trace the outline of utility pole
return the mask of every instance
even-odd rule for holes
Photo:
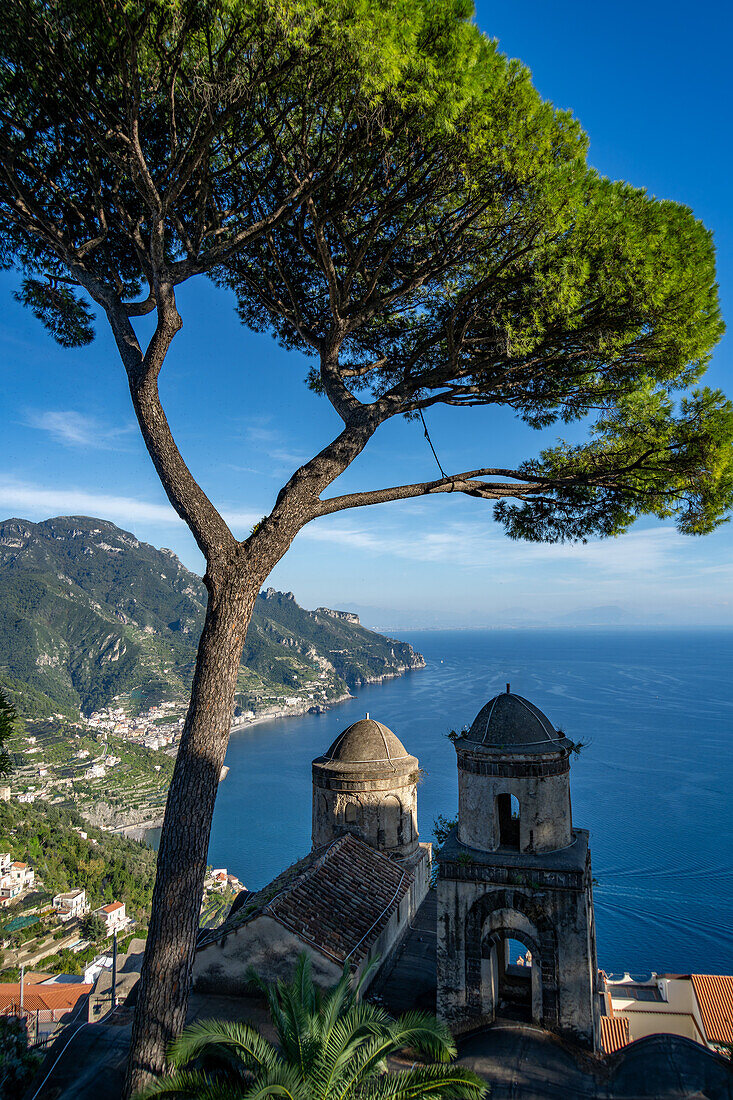
[[[117,1004],[116,992],[117,972],[117,930],[115,929],[113,936],[113,949],[112,972],[112,1009],[116,1008]]]

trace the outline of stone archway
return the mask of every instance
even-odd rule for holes
[[[543,1025],[542,971],[538,940],[521,930],[511,926],[493,928],[482,941],[482,997],[484,1014],[492,1018],[504,1014],[503,1003],[507,1005],[506,1014],[519,1019],[525,1018],[518,1010],[526,1007],[526,1021]],[[506,943],[511,940],[517,940],[532,953],[532,966],[520,968],[509,965],[506,955]]]
[[[531,1016],[534,1021],[547,1028],[557,1027],[559,1021],[558,1004],[558,958],[556,934],[541,905],[532,900],[532,896],[519,890],[493,890],[478,899],[467,913],[465,931],[465,960],[466,1006],[472,1016],[488,1022],[495,1018],[500,988],[500,966],[499,951],[506,937],[521,941],[531,951],[533,958],[531,981]]]

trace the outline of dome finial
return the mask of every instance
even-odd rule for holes
[[[506,685],[506,694],[510,694],[510,683],[507,682]]]

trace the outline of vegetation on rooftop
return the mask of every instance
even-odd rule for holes
[[[301,954],[291,982],[265,983],[252,974],[252,982],[264,996],[277,1037],[276,1046],[264,1039],[254,1027],[240,1022],[205,1020],[188,1027],[168,1050],[169,1072],[141,1092],[137,1100],[163,1096],[183,1100],[234,1100],[238,1097],[261,1098],[278,1097],[296,1100],[419,1100],[433,1095],[445,1100],[482,1100],[488,1090],[485,1082],[469,1070],[452,1063],[457,1049],[446,1025],[427,1013],[410,1012],[394,1020],[380,1007],[360,999],[365,975],[357,982],[347,967],[337,985],[324,991],[314,984],[309,956]],[[409,1048],[412,1068],[387,1073],[387,1059]]]

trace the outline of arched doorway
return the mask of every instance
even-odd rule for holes
[[[533,1022],[545,1027],[553,1027],[557,1021],[554,1006],[554,982],[557,954],[553,936],[544,923],[540,929],[516,903],[523,905],[529,900],[513,892],[505,891],[479,898],[467,915],[466,932],[466,982],[467,1004],[476,1016],[488,1022],[502,1016]],[[521,953],[524,965],[517,965]],[[529,950],[531,966],[526,965]]]
[[[530,938],[512,929],[497,929],[489,934],[482,945],[482,960],[487,960],[481,969],[493,992],[493,1017],[538,1023],[542,1023],[541,969]]]

